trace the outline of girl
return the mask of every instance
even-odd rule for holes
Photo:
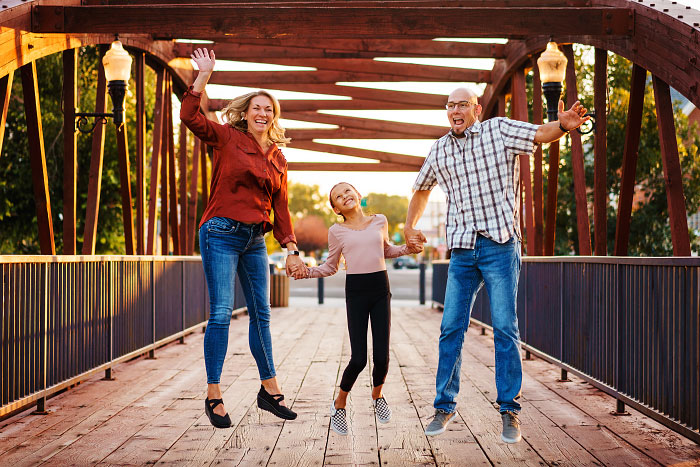
[[[345,408],[348,394],[367,361],[367,321],[371,320],[373,347],[373,384],[372,397],[377,419],[382,423],[387,423],[391,417],[391,411],[381,392],[388,369],[390,324],[390,289],[384,259],[422,251],[422,243],[415,246],[393,246],[388,243],[388,226],[386,217],[380,214],[369,216],[365,215],[360,205],[361,195],[350,183],[340,182],[332,188],[329,197],[330,203],[335,213],[343,217],[343,222],[331,226],[328,233],[329,253],[325,264],[294,274],[294,278],[309,278],[330,276],[337,272],[340,256],[344,256],[347,265],[346,288],[346,303],[348,327],[351,345],[351,358],[343,374],[338,395],[331,407],[331,428],[342,436],[348,433]]]

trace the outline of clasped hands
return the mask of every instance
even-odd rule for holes
[[[422,252],[424,248],[423,244],[427,242],[427,240],[423,233],[419,230],[407,227],[404,227],[404,236],[406,240],[406,244],[408,248],[410,254]]]
[[[289,255],[286,260],[286,272],[288,276],[297,279],[303,279],[308,277],[308,268],[299,256]]]

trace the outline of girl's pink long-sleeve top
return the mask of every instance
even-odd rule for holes
[[[345,257],[347,268],[347,274],[358,274],[369,273],[386,270],[384,258],[393,258],[408,254],[408,245],[395,246],[390,244],[388,240],[388,223],[386,217],[380,213],[373,216],[368,226],[361,230],[354,230],[342,224],[335,224],[330,227],[328,234],[328,256],[326,262],[319,266],[310,268],[308,278],[314,278],[330,276],[337,272],[341,254]]]

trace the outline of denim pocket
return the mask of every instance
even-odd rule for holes
[[[214,217],[206,222],[207,231],[211,233],[220,233],[224,234],[236,232],[238,226],[238,222],[228,218],[220,217]]]

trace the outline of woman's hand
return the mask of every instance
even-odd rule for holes
[[[287,275],[296,278],[295,274],[296,274],[300,271],[304,271],[305,266],[302,260],[299,256],[293,255],[288,255],[286,259],[286,269]]]
[[[209,73],[213,72],[215,64],[215,54],[213,50],[209,51],[208,49],[204,48],[197,48],[191,55],[192,60],[197,64],[198,69],[200,73]]]

